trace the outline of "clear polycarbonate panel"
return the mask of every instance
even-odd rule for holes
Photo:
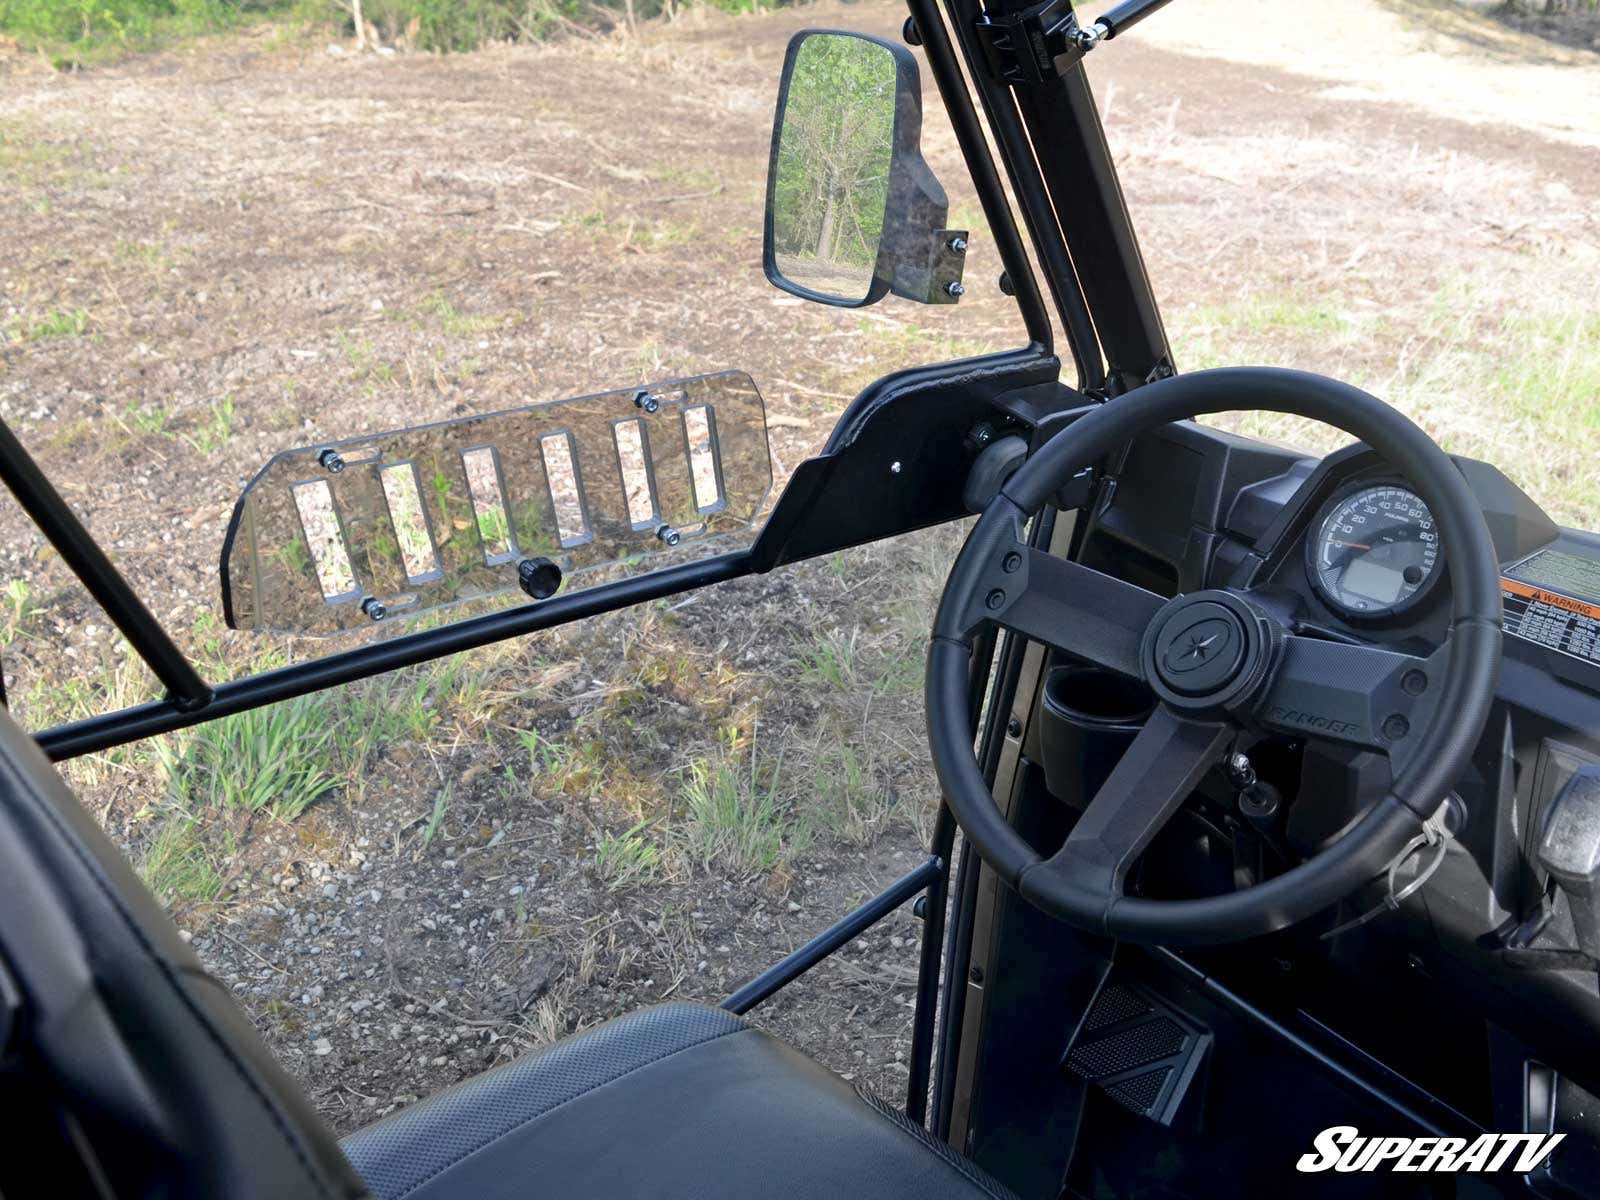
[[[371,625],[376,611],[387,621],[517,589],[517,564],[529,557],[549,557],[562,566],[568,588],[586,586],[585,576],[617,563],[645,569],[711,552],[703,543],[752,527],[773,484],[763,401],[752,380],[743,372],[726,372],[654,386],[565,400],[282,452],[272,458],[239,497],[224,547],[223,581],[226,616],[235,628],[320,636]]]

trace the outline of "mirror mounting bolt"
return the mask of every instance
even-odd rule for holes
[[[387,616],[387,607],[375,597],[368,596],[361,601],[360,610],[374,622],[382,621]]]
[[[672,526],[668,524],[662,524],[656,531],[655,536],[666,545],[670,547],[678,545],[681,539],[681,534]]]
[[[341,455],[334,449],[330,447],[323,450],[318,456],[317,460],[320,465],[331,473],[338,473],[345,469],[346,464]]]
[[[945,285],[945,291],[948,295],[958,298],[965,293],[964,285],[958,281],[951,281]]]
[[[947,242],[947,246],[950,251],[957,254],[964,254],[968,248],[968,242],[966,238],[962,236],[954,236]]]

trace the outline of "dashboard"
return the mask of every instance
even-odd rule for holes
[[[1559,526],[1494,465],[1458,457],[1457,465],[1480,503],[1499,559],[1506,633],[1497,700],[1468,772],[1456,785],[1455,826],[1438,870],[1391,914],[1368,928],[1325,943],[1309,932],[1307,955],[1349,968],[1317,995],[1294,1000],[1349,1031],[1373,978],[1408,980],[1435,1013],[1454,1004],[1461,1009],[1462,1037],[1480,1039],[1483,1019],[1514,1030],[1529,1026],[1528,1013],[1541,1014],[1529,1038],[1549,1038],[1548,1054],[1569,1059],[1578,1049],[1600,1063],[1600,956],[1583,943],[1564,898],[1536,859],[1536,837],[1549,805],[1578,770],[1600,764],[1600,536]],[[1145,435],[1105,465],[1097,499],[1080,519],[1076,552],[1085,563],[1166,595],[1219,586],[1243,587],[1299,633],[1429,654],[1449,633],[1450,577],[1430,511],[1403,479],[1367,447],[1356,444],[1319,459],[1185,421]],[[1379,755],[1281,739],[1261,757],[1276,765],[1288,809],[1286,839],[1303,856],[1329,844],[1387,788],[1388,761]],[[1349,1034],[1376,1047],[1392,1036],[1417,1041],[1419,1030],[1379,1024]],[[1600,1067],[1590,1088],[1600,1092]]]

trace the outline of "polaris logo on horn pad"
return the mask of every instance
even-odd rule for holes
[[[1314,1152],[1302,1155],[1295,1166],[1299,1173],[1316,1173],[1331,1169],[1340,1172],[1370,1172],[1382,1169],[1403,1172],[1485,1173],[1506,1170],[1525,1175],[1544,1163],[1565,1137],[1565,1133],[1543,1134],[1530,1133],[1498,1134],[1485,1133],[1474,1139],[1458,1137],[1366,1137],[1354,1126],[1336,1126],[1324,1130],[1314,1138]]]

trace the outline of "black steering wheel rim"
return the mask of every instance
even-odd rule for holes
[[[1498,563],[1479,505],[1457,468],[1430,438],[1400,413],[1362,390],[1322,376],[1275,368],[1221,368],[1158,380],[1087,413],[1032,454],[981,515],[951,571],[934,625],[926,681],[927,714],[933,762],[954,817],[987,865],[1035,906],[1071,924],[1127,940],[1175,945],[1220,943],[1273,932],[1334,904],[1381,871],[1421,829],[1465,766],[1489,713],[1500,668],[1501,610]],[[1149,594],[1101,574],[1025,549],[1021,528],[1070,477],[1139,433],[1176,420],[1235,410],[1266,410],[1310,418],[1341,428],[1367,444],[1415,488],[1434,516],[1452,592],[1450,635],[1444,648],[1430,660],[1414,660],[1367,647],[1330,649],[1293,636],[1256,654],[1264,674],[1247,688],[1246,702],[1271,714],[1266,718],[1240,710],[1239,720],[1306,720],[1306,712],[1267,701],[1301,682],[1289,668],[1348,674],[1337,734],[1386,745],[1397,765],[1389,792],[1333,845],[1283,874],[1238,892],[1199,899],[1157,900],[1120,894],[1121,862],[1097,843],[1069,844],[1047,861],[999,814],[974,755],[966,700],[971,648],[978,633],[990,620],[1055,645],[1070,638],[1053,636],[1060,612],[1073,611],[1095,649],[1128,674],[1130,630],[1121,609],[1148,611]],[[1216,752],[1233,714],[1177,712],[1164,699],[1150,725],[1162,725],[1144,766],[1178,790],[1194,782],[1177,767]],[[1030,600],[1029,578],[1048,574],[1086,587],[1085,607],[1070,611]],[[1414,702],[1423,726],[1387,741],[1367,713]],[[1359,708],[1359,691],[1369,678],[1386,690],[1364,710]],[[1393,683],[1423,680],[1422,694],[1405,699]],[[1165,602],[1160,612],[1170,612],[1198,596]],[[1138,853],[1137,837],[1112,851]],[[1150,837],[1170,812],[1154,816]],[[1317,737],[1327,730],[1286,730]],[[1147,630],[1140,657],[1149,663]]]

